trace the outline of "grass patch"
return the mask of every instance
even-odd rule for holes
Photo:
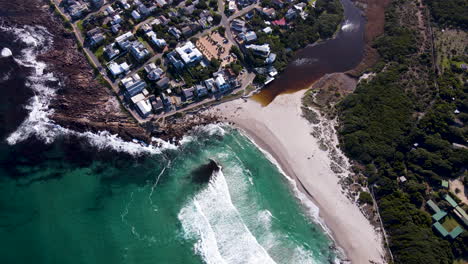
[[[443,227],[449,232],[450,232],[459,225],[457,221],[452,217],[451,216],[447,216],[442,224]]]

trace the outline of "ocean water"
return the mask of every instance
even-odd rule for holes
[[[301,201],[292,181],[280,172],[276,165],[241,132],[227,125],[211,125],[198,128],[184,138],[180,147],[165,143],[158,148],[141,146],[131,142],[124,142],[117,137],[104,132],[99,134],[73,132],[54,124],[49,118],[51,111],[47,104],[60,86],[59,82],[36,57],[38,53],[46,51],[51,41],[44,29],[32,28],[0,29],[0,35],[9,41],[0,41],[0,48],[6,46],[13,50],[13,58],[0,58],[0,84],[8,96],[0,99],[1,106],[8,104],[12,107],[1,107],[0,154],[0,263],[253,263],[329,263],[337,260],[334,244],[316,219],[317,210],[311,202]],[[211,160],[216,161],[221,170],[206,169]]]

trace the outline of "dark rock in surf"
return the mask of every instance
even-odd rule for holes
[[[192,171],[192,178],[193,182],[200,184],[208,183],[214,173],[220,171],[221,167],[214,160],[210,159],[210,161],[206,164],[202,165],[196,169]]]

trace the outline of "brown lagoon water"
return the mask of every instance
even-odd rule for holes
[[[364,37],[365,19],[362,14],[362,11],[355,6],[350,0],[341,0],[344,7],[344,20],[335,38],[320,43],[315,45],[311,45],[297,52],[294,57],[280,77],[278,78],[252,98],[265,106],[272,102],[278,95],[288,93],[293,93],[307,88],[316,81],[326,74],[337,72],[343,72],[351,69],[358,65],[362,59],[364,47]]]

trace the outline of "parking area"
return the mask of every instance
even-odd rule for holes
[[[236,60],[234,56],[230,55],[230,50],[233,44],[231,43],[217,32],[212,32],[197,40],[196,46],[203,54],[208,60],[215,58],[221,61],[221,66],[224,66]]]

